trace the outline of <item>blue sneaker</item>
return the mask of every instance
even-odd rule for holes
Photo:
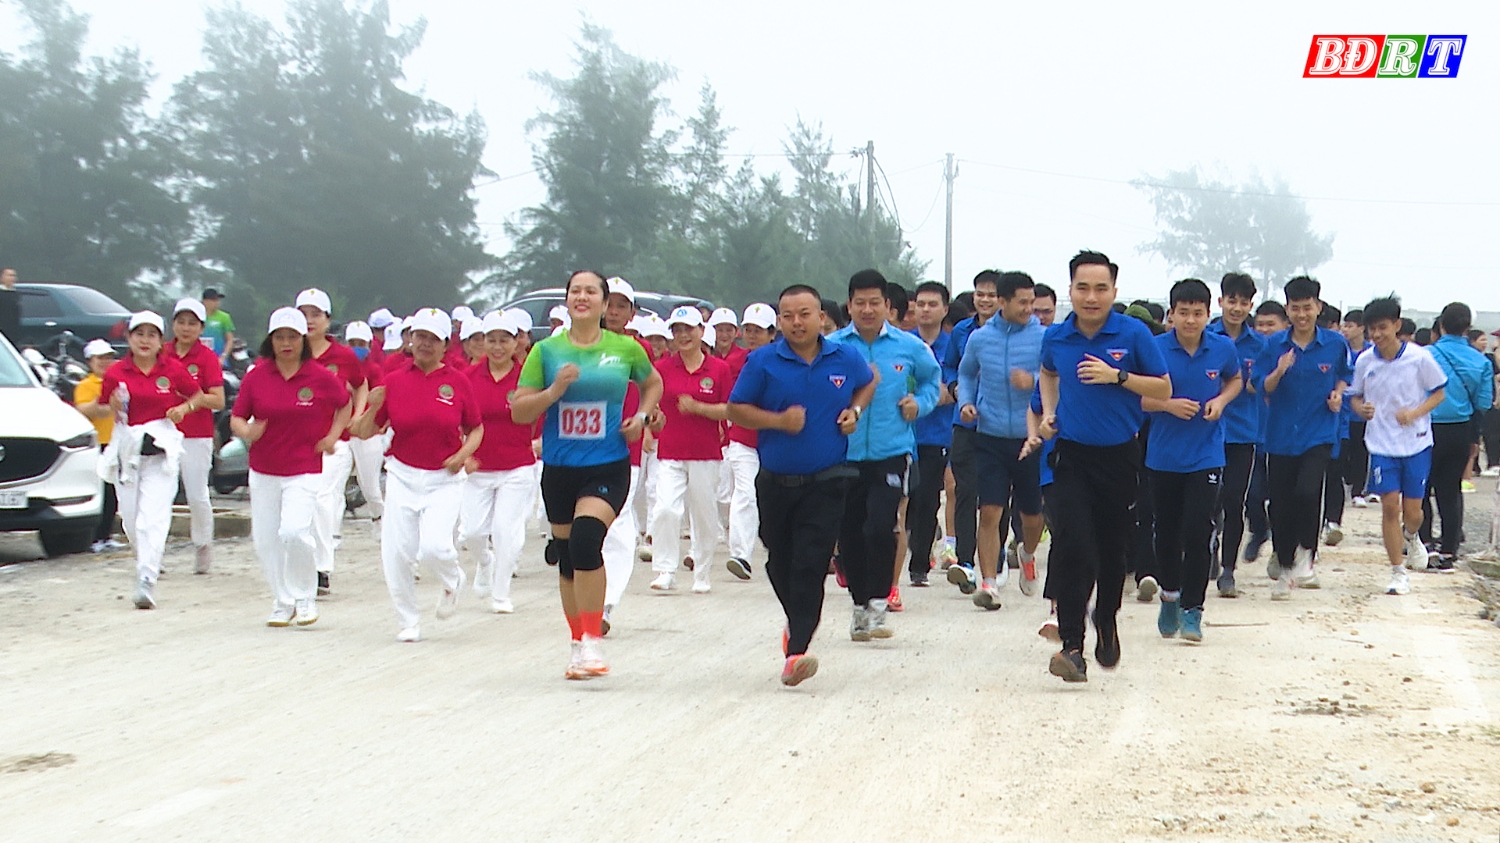
[[[1183,639],[1194,643],[1201,642],[1203,637],[1201,628],[1202,608],[1185,609],[1181,614],[1181,630]]]
[[[1181,628],[1183,620],[1179,601],[1161,600],[1158,618],[1158,629],[1163,638],[1174,638]]]
[[[1268,533],[1252,533],[1249,537],[1244,549],[1243,556],[1244,560],[1248,562],[1253,562],[1258,558],[1261,548],[1269,538]]]

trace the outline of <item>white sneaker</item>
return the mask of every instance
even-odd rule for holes
[[[1270,599],[1274,601],[1285,601],[1290,599],[1291,595],[1292,578],[1290,571],[1283,569],[1281,575],[1273,584],[1271,592]]]
[[[1381,506],[1381,496],[1376,494],[1369,494],[1364,497],[1370,506]]]
[[[455,613],[459,596],[464,588],[466,577],[463,571],[458,569],[458,582],[452,590],[444,588],[436,610],[437,619],[448,619]]]
[[[1405,568],[1397,568],[1392,571],[1392,576],[1385,593],[1389,595],[1405,595],[1410,592],[1409,575]]]
[[[320,618],[315,598],[297,600],[295,607],[295,623],[299,626],[310,626]]]
[[[510,614],[514,612],[514,608],[511,599],[507,598],[496,598],[492,600],[491,607],[492,612],[499,614]]]
[[[644,539],[638,542],[636,549],[636,555],[639,560],[643,562],[652,562],[653,552],[649,539]]]
[[[695,576],[692,588],[692,593],[697,594],[706,594],[711,592],[711,586],[709,580],[705,577],[701,577]]]
[[[1318,588],[1318,584],[1308,585],[1304,583],[1316,583],[1316,574],[1313,568],[1313,555],[1310,549],[1298,547],[1294,555],[1294,562],[1291,571],[1291,578],[1298,587],[1307,588]]]
[[[1029,597],[1036,595],[1039,585],[1039,577],[1036,570],[1035,553],[1029,554],[1022,548],[1019,553],[1020,573],[1018,584],[1022,594]]]
[[[1500,465],[1496,465],[1487,468],[1481,472],[1481,476],[1486,477],[1500,477]]]
[[[995,590],[1003,589],[1007,585],[1010,574],[1010,570],[1006,560],[1001,559],[997,569],[997,575],[995,581]]]
[[[565,671],[565,678],[569,680],[585,680],[591,677],[581,669],[582,641],[575,640],[570,643],[570,658]]]
[[[884,599],[876,599],[870,601],[866,617],[867,617],[869,635],[873,639],[888,639],[893,637],[894,631],[887,625],[888,613],[888,601]]]
[[[985,586],[980,588],[972,597],[972,601],[975,606],[991,611],[997,610],[1001,608],[1001,602],[998,592],[998,588]]]
[[[481,563],[476,566],[476,573],[473,582],[473,589],[476,597],[482,597],[492,591],[494,566]]]
[[[1405,567],[1412,570],[1425,570],[1427,566],[1428,554],[1418,535],[1405,535],[1404,560]]]
[[[141,577],[138,581],[138,586],[134,598],[134,604],[137,609],[144,610],[151,610],[156,608],[156,602],[154,598],[154,583],[146,577]]]
[[[194,573],[198,575],[204,575],[209,573],[211,568],[213,555],[211,546],[205,545],[196,548],[195,558]]]
[[[870,622],[869,613],[866,607],[855,605],[852,609],[850,627],[850,640],[856,642],[866,642],[871,640]]]
[[[1355,508],[1363,509],[1368,507],[1369,505],[1366,499],[1362,497],[1354,497],[1352,501],[1352,506]]]
[[[675,575],[667,572],[657,574],[650,584],[650,590],[661,591],[672,591],[675,587]]]
[[[1159,590],[1159,586],[1157,580],[1153,577],[1148,575],[1140,580],[1137,585],[1138,589],[1136,598],[1138,602],[1149,603],[1155,598]]]
[[[420,630],[418,626],[413,626],[399,631],[396,637],[397,642],[410,643],[415,643],[421,640]]]
[[[294,606],[285,604],[273,603],[273,609],[271,614],[266,623],[267,627],[283,628],[289,626],[291,622],[295,612]]]
[[[603,656],[602,652],[601,639],[591,635],[584,635],[581,643],[579,655],[579,668],[589,677],[599,677],[608,675],[610,669]]]
[[[1329,523],[1325,531],[1324,538],[1324,543],[1329,546],[1336,546],[1342,542],[1344,534],[1339,523]]]

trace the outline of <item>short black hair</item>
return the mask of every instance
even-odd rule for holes
[[[1315,324],[1319,327],[1332,328],[1341,323],[1341,313],[1338,308],[1325,303],[1315,320]]]
[[[1310,277],[1303,275],[1294,277],[1287,282],[1283,290],[1287,302],[1321,298],[1321,284]]]
[[[888,282],[881,273],[874,269],[864,269],[853,274],[850,278],[848,284],[848,296],[851,300],[857,291],[875,289],[880,290],[886,299],[890,298]]]
[[[898,321],[905,318],[910,306],[910,299],[907,289],[894,282],[889,282],[886,287],[886,297],[893,313]]]
[[[944,318],[943,324],[950,327],[955,326],[960,322],[972,315],[972,311],[968,309],[963,308],[961,304],[955,303],[949,306],[947,313]]]
[[[826,301],[816,289],[806,284],[798,283],[787,286],[782,290],[778,296],[778,302],[783,298],[789,295],[802,294],[810,294],[819,300],[825,311],[827,310],[826,305]]]
[[[275,357],[275,352],[271,334],[267,334],[263,339],[258,350],[259,357],[269,361],[274,361]],[[305,335],[303,335],[302,352],[301,350],[300,361],[306,361],[312,358],[311,344],[306,341]]]
[[[1188,278],[1177,282],[1172,287],[1169,294],[1169,300],[1172,310],[1180,304],[1188,304],[1201,303],[1208,307],[1212,300],[1212,294],[1207,284],[1200,279]]]
[[[1051,298],[1055,303],[1057,300],[1057,292],[1051,287],[1044,283],[1037,283],[1035,286],[1035,292],[1034,294],[1036,299]]]
[[[1001,274],[997,286],[997,294],[1000,299],[1012,299],[1019,289],[1035,288],[1035,282],[1029,275],[1023,272],[1006,272]]]
[[[1416,325],[1414,321],[1409,318],[1403,317],[1400,322],[1400,326],[1398,329],[1398,336],[1403,336],[1414,335],[1416,330]]]
[[[995,287],[998,290],[1001,274],[998,270],[986,269],[977,273],[973,280],[973,285],[975,289],[982,283],[988,284]]]
[[[1484,334],[1483,330],[1476,329],[1468,330],[1465,335],[1469,342],[1473,342],[1481,338]]]
[[[1268,300],[1263,302],[1256,308],[1255,315],[1259,316],[1272,315],[1286,320],[1287,316],[1284,306],[1279,302],[1272,300]]]
[[[948,289],[944,284],[934,281],[927,281],[918,285],[912,298],[913,302],[919,296],[924,293],[934,293],[940,296],[945,308],[950,304],[950,293]]]
[[[1230,272],[1223,275],[1221,282],[1221,296],[1226,297],[1236,296],[1253,300],[1257,292],[1256,284],[1249,274],[1237,272]]]
[[[1362,314],[1363,318],[1362,323],[1367,325],[1382,321],[1400,321],[1402,317],[1402,311],[1400,299],[1394,295],[1375,299],[1366,305]],[[1415,322],[1411,330],[1415,332]]]
[[[848,324],[849,320],[844,305],[827,298],[821,300],[823,312],[833,321],[836,326],[841,328]]]
[[[1114,312],[1123,314],[1128,309],[1124,302],[1117,301],[1111,306]]]
[[[1118,265],[1110,261],[1108,257],[1100,252],[1088,250],[1082,250],[1069,261],[1069,275],[1070,281],[1075,277],[1077,268],[1086,265],[1102,265],[1108,268],[1112,282],[1117,280],[1118,274]]]
[[[964,291],[952,299],[951,306],[961,308],[966,312],[964,318],[974,313],[976,309],[974,303],[974,299],[972,291]]]
[[[1433,341],[1433,331],[1428,328],[1421,328],[1416,331],[1414,335],[1414,341],[1420,346],[1424,346],[1431,345]]]
[[[1359,308],[1354,308],[1344,314],[1342,321],[1346,323],[1351,322],[1357,323],[1363,327],[1366,323],[1365,316],[1363,310]]]
[[[1439,321],[1443,335],[1465,335],[1472,326],[1472,312],[1468,305],[1460,302],[1452,302],[1444,307],[1439,316]]]

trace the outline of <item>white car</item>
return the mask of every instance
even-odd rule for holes
[[[103,487],[96,468],[100,452],[94,427],[88,420],[43,385],[12,344],[0,335],[0,532],[38,531],[47,556],[86,551],[92,543],[103,507]]]

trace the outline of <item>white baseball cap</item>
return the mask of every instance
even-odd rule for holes
[[[741,323],[754,325],[769,330],[775,326],[777,317],[776,311],[766,303],[755,303],[746,307]]]
[[[645,330],[641,331],[642,335],[647,337],[654,336],[670,340],[672,336],[667,324],[658,316],[652,314],[647,320]]]
[[[459,340],[466,340],[474,334],[484,334],[483,321],[471,315],[461,320],[459,332]]]
[[[295,307],[314,306],[326,314],[331,315],[331,301],[327,293],[317,288],[310,288],[300,292],[295,301]]]
[[[426,331],[433,334],[443,340],[447,340],[451,335],[452,328],[450,315],[441,310],[436,308],[426,308],[416,312],[411,318],[411,331]]]
[[[306,334],[308,329],[305,315],[299,309],[288,307],[283,307],[274,311],[269,317],[268,334],[273,333],[280,328],[290,328],[302,335]]]
[[[459,305],[453,309],[451,316],[451,320],[463,322],[465,320],[475,318],[476,314],[468,305]]]
[[[366,323],[362,321],[355,321],[350,323],[346,326],[345,335],[345,341],[361,340],[368,342],[373,342],[373,333],[370,326]]]
[[[384,336],[383,351],[392,352],[400,350],[404,346],[404,341],[399,324],[391,326],[396,330],[387,330]]]
[[[164,333],[164,324],[162,318],[154,312],[150,311],[141,311],[133,314],[129,320],[127,332],[131,332],[141,325],[151,325],[157,328],[159,332]]]
[[[709,326],[717,326],[721,324],[727,324],[733,326],[738,327],[736,316],[732,309],[721,307],[713,311],[708,321]]]
[[[608,295],[622,295],[633,305],[635,302],[635,291],[632,285],[627,281],[620,277],[611,277],[607,282]]]
[[[173,309],[173,319],[175,320],[176,315],[184,311],[190,312],[198,318],[200,322],[206,322],[206,309],[202,302],[196,299],[188,298],[184,298],[177,301]]]
[[[113,355],[115,352],[113,347],[106,340],[97,338],[88,342],[83,349],[85,359],[103,355]]]
[[[482,332],[487,334],[493,331],[502,331],[514,335],[519,333],[519,327],[509,312],[495,311],[485,315],[482,321],[481,328]]]
[[[571,318],[566,305],[560,304],[553,307],[549,312],[548,316],[549,320],[558,320],[562,322],[564,326],[571,324]]]
[[[695,306],[682,306],[674,309],[666,321],[666,325],[668,329],[675,325],[681,324],[690,327],[698,327],[703,325],[702,314]]]
[[[398,321],[390,310],[386,308],[380,308],[370,314],[368,321],[369,326],[373,329],[382,329],[398,323]]]
[[[534,326],[533,319],[529,312],[521,308],[512,308],[503,312],[512,318],[519,332],[529,332]]]

